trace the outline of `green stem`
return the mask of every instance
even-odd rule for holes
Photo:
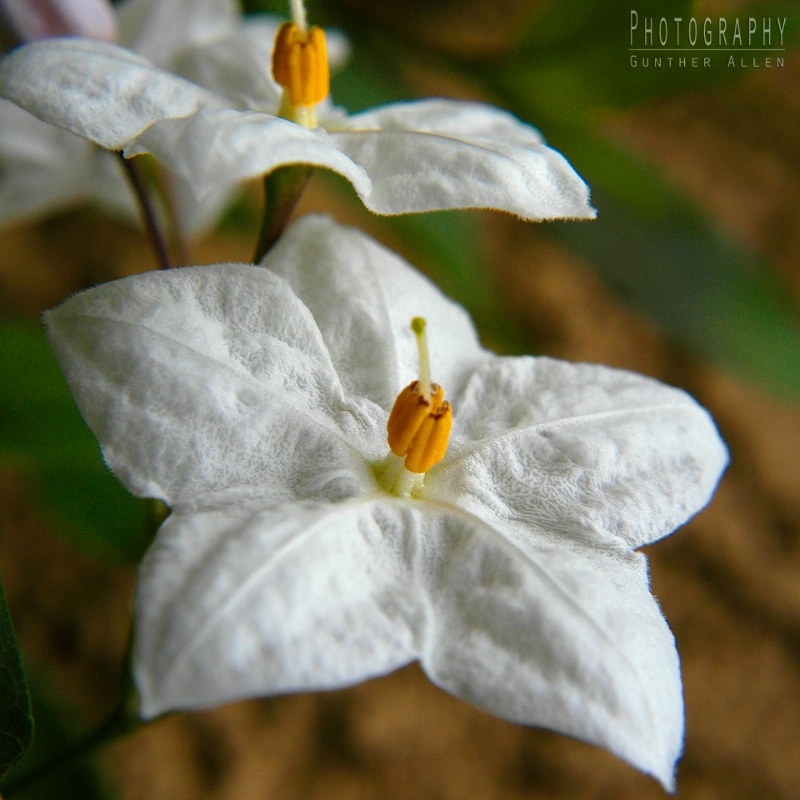
[[[153,247],[156,259],[161,269],[168,269],[172,266],[166,241],[161,230],[153,207],[150,201],[145,183],[132,159],[127,159],[120,151],[119,156],[140,210],[143,225]]]
[[[311,166],[303,164],[297,164],[278,168],[264,177],[264,189],[265,203],[261,230],[252,263],[258,264],[279,238],[313,170]]]

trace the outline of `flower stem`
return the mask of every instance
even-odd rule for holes
[[[264,177],[264,212],[260,234],[252,262],[258,264],[279,238],[313,170],[311,166],[303,164],[297,164],[278,168]]]
[[[140,210],[143,224],[153,247],[156,259],[161,269],[169,269],[171,265],[168,247],[160,227],[153,207],[150,201],[145,183],[132,159],[125,158],[123,154],[119,153],[127,178],[135,196]]]

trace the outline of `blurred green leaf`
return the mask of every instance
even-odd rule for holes
[[[7,606],[2,584],[0,582],[0,776],[4,775],[25,753],[30,746],[33,735],[33,721],[30,710],[30,704],[13,628]]]
[[[33,744],[25,758],[10,771],[3,783],[4,788],[13,787],[18,781],[25,785],[14,789],[14,797],[23,800],[107,800],[115,796],[110,787],[110,782],[85,759],[61,762],[60,756],[72,752],[80,732],[79,726],[82,715],[76,708],[67,705],[64,698],[54,686],[49,672],[33,667],[28,672],[31,701],[36,722],[36,733]],[[30,775],[39,771],[41,765],[47,765],[58,761],[58,768],[32,781],[28,781]]]
[[[13,468],[27,477],[30,487],[40,502],[40,512],[71,543],[83,551],[99,557],[129,563],[138,559],[148,544],[146,502],[133,497],[118,483],[103,463],[97,442],[81,418],[41,329],[34,326],[2,322],[0,328],[0,464]]]
[[[795,399],[800,398],[800,324],[796,312],[786,304],[777,285],[767,279],[768,270],[718,235],[690,213],[674,213],[649,221],[601,191],[595,191],[593,200],[601,210],[597,221],[592,224],[549,226],[546,231],[594,264],[612,287],[626,300],[646,313],[672,335],[707,358],[730,367],[772,391]]]

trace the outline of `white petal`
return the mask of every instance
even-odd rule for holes
[[[310,130],[284,119],[261,113],[230,110],[211,111],[204,109],[183,119],[166,119],[153,125],[124,150],[128,156],[148,151],[171,169],[184,177],[201,195],[222,184],[233,186],[246,179],[262,176],[283,165],[302,163],[329,168],[347,177],[360,192],[369,191],[370,180],[367,174],[333,146],[323,130]]]
[[[187,50],[171,64],[173,70],[182,76],[227,98],[233,108],[250,109],[273,114],[277,112],[282,89],[273,79],[271,73],[271,52],[275,34],[279,23],[275,22],[273,31],[264,33],[268,38],[256,41],[241,30],[232,31],[229,35]]]
[[[85,420],[102,444],[106,461],[133,493],[175,501],[213,504],[217,493],[227,493],[228,501],[259,497],[265,502],[309,498],[336,500],[352,496],[374,481],[364,458],[378,460],[385,452],[385,418],[373,404],[345,397],[313,318],[284,281],[262,268],[242,265],[218,265],[139,275],[84,291],[47,314],[50,341]]]
[[[18,221],[61,208],[95,201],[106,211],[112,213],[133,225],[139,225],[139,214],[118,157],[65,130],[43,122],[10,102],[0,100],[0,223]]]
[[[359,502],[330,505],[317,504],[248,512],[242,510],[190,515],[175,514],[165,523],[142,565],[135,607],[137,629],[134,668],[145,718],[168,710],[205,707],[237,699],[284,692],[345,686],[394,669],[413,659],[413,637],[409,622],[413,606],[402,554],[394,551],[404,541],[396,520],[378,504]]]
[[[416,340],[409,326],[414,315],[427,318],[433,379],[444,387],[448,397],[459,391],[479,360],[489,355],[480,346],[472,323],[465,310],[447,298],[434,285],[395,254],[357,230],[341,226],[324,216],[307,216],[293,224],[264,261],[265,266],[285,278],[314,315],[346,391],[369,398],[389,411],[401,388],[419,376],[419,367]]]
[[[157,120],[188,115],[203,105],[218,105],[221,101],[210,93],[182,79],[152,67],[148,62],[129,51],[104,42],[67,38],[30,43],[12,52],[0,64],[0,94],[44,121],[66,129],[108,149],[120,149],[132,138]]]
[[[125,0],[118,8],[120,43],[161,67],[171,67],[174,58],[189,48],[206,43],[231,32],[240,25],[240,14],[236,0],[136,0]]]
[[[707,504],[727,463],[727,451],[708,413],[684,392],[632,373],[600,366],[526,357],[496,359],[479,367],[463,395],[454,399],[454,432],[458,440],[452,443],[446,459],[427,475],[426,492],[435,497],[458,497],[460,504],[485,520],[497,520],[516,533],[521,546],[532,537],[580,539],[602,547],[637,547],[667,535]]]
[[[668,789],[672,789],[674,764],[680,753],[683,735],[683,707],[678,658],[671,634],[649,590],[645,558],[640,554],[609,554],[587,548],[543,547],[523,553],[508,543],[502,533],[462,513],[442,513],[436,537],[431,535],[434,513],[429,513],[419,543],[417,579],[428,600],[428,623],[421,641],[421,663],[433,681],[448,691],[492,713],[517,723],[546,727],[600,745],[659,779]]]
[[[682,740],[682,702],[677,657],[672,638],[649,591],[644,557],[633,554],[620,556],[546,547],[523,555],[498,532],[464,514],[434,506],[374,497],[331,505],[295,505],[259,511],[242,509],[187,515],[178,510],[164,526],[142,566],[136,604],[137,625],[135,671],[145,717],[175,709],[204,707],[242,698],[282,692],[339,687],[391,670],[416,657],[436,683],[459,697],[517,723],[545,726],[604,746],[669,785]]]
[[[10,102],[0,100],[0,221],[5,222],[16,221],[73,201],[83,193],[85,172],[91,168],[91,145],[78,137],[42,122]]]
[[[392,105],[349,118],[343,128],[331,129],[331,140],[356,163],[365,168],[372,181],[370,194],[360,194],[366,206],[377,213],[390,214],[458,208],[490,208],[504,210],[531,220],[554,218],[591,218],[596,214],[589,204],[588,188],[562,155],[545,145],[537,131],[504,112],[481,104],[442,100],[429,100]]]

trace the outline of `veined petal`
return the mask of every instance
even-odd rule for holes
[[[538,129],[524,123],[508,112],[487,104],[441,98],[431,98],[416,101],[392,103],[348,117],[342,129],[357,131],[377,130],[390,131],[412,131],[436,133],[457,138],[461,136],[475,136],[498,140],[523,148],[546,144]]]
[[[368,172],[372,181],[370,194],[360,194],[366,206],[377,213],[390,214],[438,210],[450,208],[492,208],[507,211],[531,220],[554,218],[592,218],[596,214],[589,204],[589,189],[562,155],[545,145],[538,131],[520,122],[509,114],[482,104],[443,100],[429,100],[392,105],[348,118],[342,127],[331,128],[331,139],[340,149]]]
[[[449,397],[459,391],[479,361],[489,355],[480,346],[472,322],[464,309],[444,296],[432,283],[396,255],[356,229],[346,228],[323,216],[307,216],[296,222],[284,235],[264,261],[264,265],[287,280],[313,314],[341,380],[348,391],[371,399],[389,412],[399,390],[418,376],[419,365],[416,339],[409,326],[413,316],[424,316],[430,325],[430,354],[434,380],[444,386]]]
[[[119,149],[157,120],[191,114],[203,105],[218,106],[223,102],[211,93],[189,82],[156,68],[132,52],[105,42],[71,38],[38,41],[19,48],[0,61],[0,95],[14,102],[41,120],[66,129],[108,149]]]
[[[215,503],[215,493],[227,492],[228,503],[258,499],[266,503],[309,498],[341,501],[375,484],[365,459],[377,460],[384,454],[384,417],[374,404],[345,396],[312,316],[283,280],[262,268],[244,265],[218,265],[139,275],[85,290],[46,315],[50,341],[85,420],[100,441],[106,460],[123,483],[136,495],[162,498],[169,503]]]
[[[440,511],[431,503],[417,558],[416,584],[425,594],[428,612],[420,643],[422,666],[433,681],[446,690],[494,714],[517,723],[542,726],[600,745],[660,780],[668,790],[672,788],[674,764],[681,751],[683,735],[683,707],[678,658],[673,638],[649,590],[646,561],[642,554],[543,546],[523,552],[508,542],[502,532],[462,512]]]
[[[200,708],[242,698],[294,691],[341,687],[390,671],[413,659],[413,595],[402,550],[406,538],[399,520],[378,502],[356,501],[348,503],[295,505],[250,512],[241,509],[186,515],[177,511],[167,520],[142,564],[135,606],[136,630],[134,668],[145,718],[176,709]]]
[[[432,497],[459,497],[459,504],[484,519],[497,521],[515,534],[521,547],[534,538],[555,543],[564,537],[603,547],[637,547],[665,536],[700,510],[709,500],[727,463],[727,451],[709,414],[686,393],[637,374],[598,365],[568,363],[546,358],[497,358],[478,367],[462,396],[456,398],[455,437],[446,459],[428,474],[425,491]]]
[[[322,129],[310,130],[289,121],[267,114],[229,110],[214,111],[202,109],[190,116],[180,119],[166,119],[151,126],[124,151],[129,156],[148,151],[171,169],[184,176],[200,195],[223,183],[231,186],[242,180],[262,176],[280,166],[299,163],[328,168],[345,176],[360,191],[369,191],[370,180],[365,171],[336,149]]]

